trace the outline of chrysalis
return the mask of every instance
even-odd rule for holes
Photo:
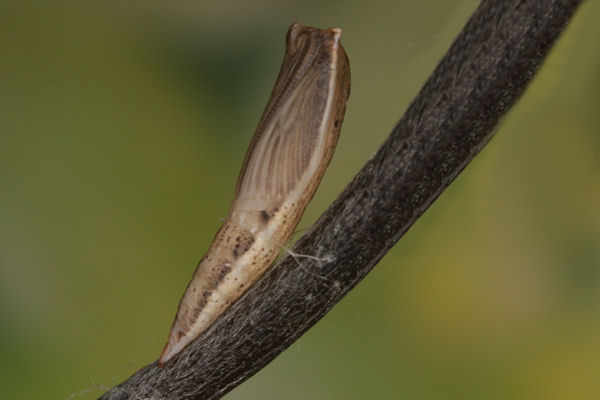
[[[328,165],[336,145],[350,90],[350,73],[348,59],[340,42],[341,28],[332,28],[323,30],[294,23],[288,30],[285,55],[276,83],[245,157],[239,177],[233,202],[228,217],[216,235],[207,253],[199,263],[183,296],[167,342],[159,359],[159,365],[163,365],[203,332],[266,271],[278,254],[280,247],[289,237],[295,228],[314,193]]]

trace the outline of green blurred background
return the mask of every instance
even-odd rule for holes
[[[319,27],[340,26],[352,69],[352,93],[338,148],[322,184],[299,227],[309,227],[381,143],[477,5],[477,1],[200,1],[2,1],[0,8],[0,349],[0,399],[92,399],[159,356],[185,285],[228,210],[241,161],[280,66],[287,26],[295,20]],[[600,2],[590,1],[583,5],[523,98],[503,121],[494,139],[370,274],[350,295],[285,353],[225,398],[239,399],[600,399]]]

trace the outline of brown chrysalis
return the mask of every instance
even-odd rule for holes
[[[338,27],[323,30],[294,23],[288,30],[284,60],[272,93],[246,154],[238,180],[234,199],[228,217],[216,235],[208,252],[200,262],[183,296],[167,342],[159,359],[159,365],[163,365],[204,331],[264,273],[277,257],[280,247],[291,235],[313,195],[331,158],[336,145],[350,90],[350,73],[348,59],[340,42],[341,31]]]

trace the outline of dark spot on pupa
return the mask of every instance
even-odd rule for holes
[[[213,273],[208,281],[208,286],[211,288],[216,288],[224,279],[226,275],[230,272],[232,268],[230,264],[226,263],[219,265],[213,269]],[[210,290],[209,293],[210,295]]]
[[[255,240],[253,236],[249,235],[245,236],[241,236],[236,239],[238,243],[233,247],[232,253],[234,258],[237,258],[247,252],[254,242]]]
[[[210,296],[212,292],[211,290],[203,290],[197,301],[197,305],[193,308],[193,312],[195,315],[194,320],[199,314],[200,310],[201,310],[206,306],[208,299]]]
[[[232,268],[230,264],[223,264],[223,265],[220,272],[219,277],[222,279],[226,275],[232,270]]]
[[[260,213],[261,219],[265,222],[267,222],[271,217],[271,215],[266,211],[268,210],[262,210]]]
[[[335,128],[338,128],[340,124],[340,120],[337,120],[336,118],[334,125]]]

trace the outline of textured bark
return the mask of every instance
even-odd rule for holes
[[[489,140],[499,120],[519,98],[581,1],[575,0],[487,0],[482,2],[382,146],[307,234],[298,241],[293,249],[296,253],[316,255],[319,259],[284,257],[207,331],[164,368],[158,368],[156,362],[143,368],[127,380],[103,395],[101,399],[212,399],[219,398],[262,368],[288,347],[332,308],[364,277],[473,158]]]

